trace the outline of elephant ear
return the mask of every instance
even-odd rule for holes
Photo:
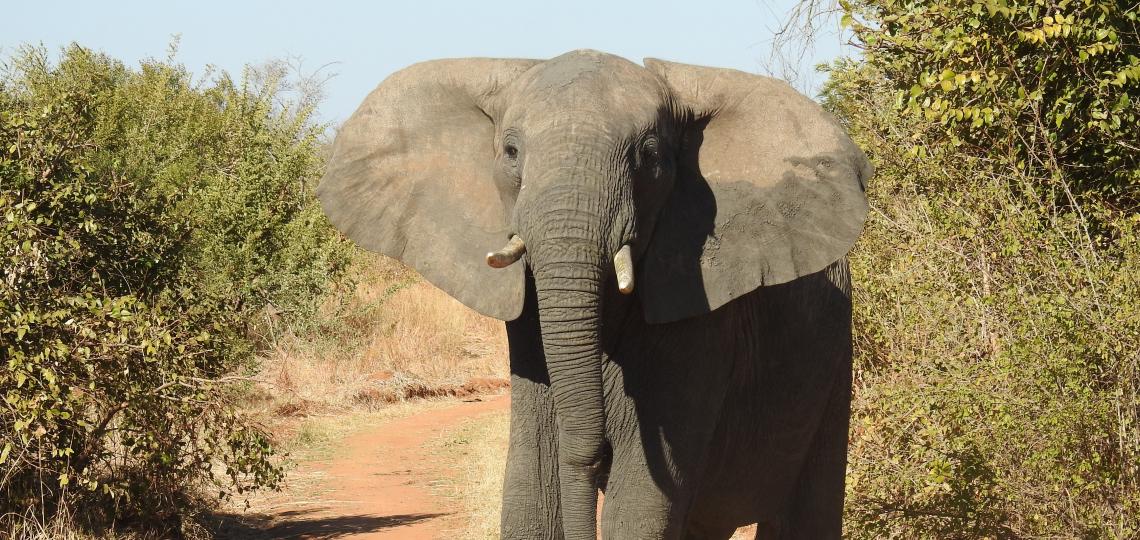
[[[496,270],[486,265],[485,254],[501,247],[507,241],[507,215],[494,182],[495,134],[494,118],[498,93],[511,81],[539,61],[498,59],[447,59],[416,64],[391,75],[370,94],[337,133],[327,170],[316,192],[330,221],[359,246],[399,259],[435,285],[478,312],[504,320],[514,319],[521,313],[524,293],[523,264]]]
[[[830,114],[782,81],[732,70],[687,65],[646,58],[644,65],[666,81],[683,116],[684,131],[676,185],[659,217],[641,266],[642,302],[648,322],[669,322],[705,313],[762,286],[780,284],[821,270],[846,255],[861,231],[868,209],[864,188],[872,173],[869,161]]]

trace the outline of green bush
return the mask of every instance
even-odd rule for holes
[[[1136,11],[1114,1],[977,3],[949,0],[847,2],[847,21],[867,54],[832,66],[824,96],[877,166],[869,191],[873,212],[852,257],[855,289],[856,385],[849,458],[845,535],[856,538],[1134,538],[1140,535],[1140,295],[1140,151],[1137,105]]]
[[[889,81],[897,109],[932,123],[931,130],[942,136],[910,149],[920,157],[930,152],[951,152],[1000,159],[1006,166],[1030,177],[1065,178],[1064,186],[1051,183],[1045,187],[1073,191],[1059,195],[1066,198],[1089,191],[1134,211],[1140,202],[1140,7],[1116,0],[844,0],[844,22],[852,27],[855,39],[864,49],[863,60]]]
[[[311,191],[322,167],[320,134],[324,128],[311,121],[310,111],[290,106],[280,77],[267,77],[263,84],[235,83],[224,75],[209,83],[195,82],[184,68],[169,62],[147,61],[137,70],[73,45],[53,64],[44,50],[26,49],[9,59],[0,86],[0,236],[0,353],[5,364],[0,376],[0,514],[7,514],[3,527],[18,528],[23,517],[94,508],[109,518],[173,516],[188,489],[211,485],[225,493],[275,485],[282,476],[266,436],[234,410],[235,380],[252,366],[252,353],[264,344],[268,324],[302,323],[314,309],[316,300],[347,262],[347,250],[323,217]]]

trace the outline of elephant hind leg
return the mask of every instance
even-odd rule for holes
[[[851,374],[848,361],[844,373],[837,377],[828,404],[801,471],[788,513],[778,536],[782,539],[841,539],[850,406]]]

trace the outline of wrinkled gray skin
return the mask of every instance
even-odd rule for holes
[[[503,538],[594,538],[598,489],[606,492],[601,531],[606,538],[726,538],[740,525],[760,521],[760,538],[839,538],[850,392],[850,298],[845,256],[861,229],[867,210],[863,187],[872,172],[863,155],[826,112],[779,81],[729,70],[647,60],[644,67],[595,51],[575,51],[550,60],[458,59],[420,63],[395,74],[378,87],[340,131],[319,196],[333,223],[361,246],[398,257],[469,307],[507,321],[512,379],[511,435],[503,499]],[[483,254],[501,247],[513,233],[525,240],[526,258],[506,268],[489,268]],[[616,286],[613,257],[624,244],[631,247],[637,280],[632,295],[622,295]]]

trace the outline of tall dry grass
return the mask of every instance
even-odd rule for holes
[[[311,323],[273,336],[274,346],[261,358],[258,379],[262,397],[280,416],[315,410],[339,410],[355,407],[370,407],[412,396],[427,396],[492,388],[504,383],[508,375],[507,346],[503,322],[479,315],[427,282],[399,262],[386,257],[359,252],[350,270],[351,282],[328,297]]]
[[[454,531],[454,537],[469,540],[499,539],[503,474],[505,468],[509,429],[509,413],[505,411],[472,419],[431,443],[431,448],[443,461],[457,464],[457,470],[453,476],[437,486],[438,492],[454,501],[459,510],[457,522],[461,524],[460,530]]]

